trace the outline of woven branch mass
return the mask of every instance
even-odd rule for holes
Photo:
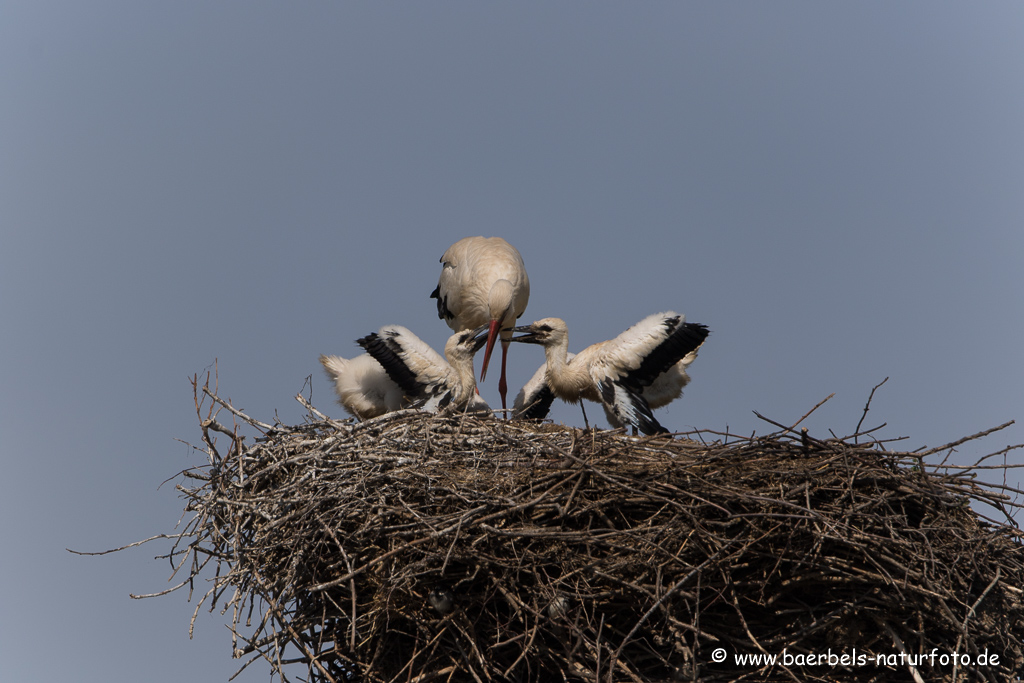
[[[899,681],[1010,680],[1024,668],[1024,557],[1012,489],[979,483],[970,469],[925,464],[925,454],[890,451],[870,434],[819,440],[787,428],[760,438],[630,438],[620,431],[587,431],[554,425],[401,412],[357,424],[326,419],[311,407],[308,423],[290,427],[260,423],[222,401],[207,386],[196,391],[208,464],[185,473],[189,479],[179,487],[191,515],[168,555],[190,592],[209,581],[199,604],[231,614],[235,657],[267,664],[280,680],[395,682],[402,681]],[[792,655],[858,653],[873,658],[867,665],[811,665]],[[734,654],[791,654],[790,662],[737,665]],[[935,650],[970,655],[945,666],[909,658]],[[238,433],[243,422],[263,432],[250,446]],[[234,427],[219,423],[215,409],[234,413]],[[984,653],[998,654],[998,664],[976,665]],[[875,654],[904,655],[876,665]],[[711,653],[722,647],[726,660],[717,664]],[[999,521],[972,509],[980,503]]]

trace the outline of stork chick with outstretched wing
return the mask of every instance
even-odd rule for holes
[[[533,401],[535,406],[543,406],[543,391],[548,390],[556,397],[571,403],[586,400],[602,404],[613,427],[629,425],[647,435],[667,432],[652,414],[652,408],[666,404],[678,397],[689,379],[686,370],[710,331],[702,324],[685,322],[685,317],[672,311],[648,316],[613,339],[589,346],[570,359],[568,351],[568,331],[564,320],[549,317],[529,325],[514,328],[514,332],[524,334],[512,337],[512,341],[539,344],[544,347],[546,360],[543,386],[538,382],[533,383],[539,399]],[[524,405],[530,404],[524,394]]]

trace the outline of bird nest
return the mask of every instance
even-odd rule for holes
[[[924,462],[988,432],[917,454],[894,451],[868,433],[821,440],[782,425],[771,435],[744,438],[712,432],[636,439],[617,431],[584,430],[543,424],[400,411],[361,423],[329,420],[307,404],[309,419],[300,426],[267,425],[244,414],[199,385],[196,400],[208,463],[187,472],[181,491],[191,518],[174,538],[169,556],[190,593],[207,580],[197,605],[230,613],[235,657],[265,662],[282,681],[662,681],[666,680],[909,681],[1008,680],[1024,668],[1024,557],[1011,489],[978,483],[976,470]],[[250,446],[239,433],[244,422],[262,432]],[[227,410],[235,415],[230,428],[217,419]]]

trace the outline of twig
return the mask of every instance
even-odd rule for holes
[[[905,657],[907,654],[907,650],[902,640],[891,627],[888,622],[881,620],[877,620],[878,622],[890,637],[897,648]],[[920,675],[916,667],[912,664],[908,663],[907,668],[916,683],[924,683],[923,679]],[[955,668],[952,680],[956,681]]]
[[[982,431],[935,448],[929,449],[922,452],[915,452],[916,455],[923,457],[939,452],[952,449],[967,442],[979,439],[1006,428],[1014,424],[1015,420],[1011,420],[996,427]]]
[[[862,415],[856,426],[855,431],[854,429],[855,434],[859,434],[861,426],[869,410],[869,408],[876,390],[886,383],[889,378],[888,376],[872,388],[868,398],[864,406]],[[856,438],[854,438],[854,443],[857,443]]]
[[[265,434],[276,429],[273,426],[250,417],[232,406],[229,402],[225,401],[204,386],[203,393],[211,398],[215,402],[243,421],[260,430]]]

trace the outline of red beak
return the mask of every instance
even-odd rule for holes
[[[484,381],[486,374],[490,358],[495,342],[498,337],[500,322],[499,320],[492,320],[489,324],[488,336],[486,348],[481,370],[480,381]]]

